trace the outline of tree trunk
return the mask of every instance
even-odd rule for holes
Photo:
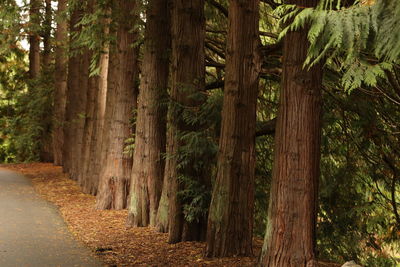
[[[51,0],[45,0],[45,18],[43,24],[44,29],[43,40],[43,56],[42,65],[44,70],[47,70],[51,63],[51,43],[52,15],[52,11]]]
[[[230,0],[229,5],[229,23],[226,59],[226,69],[222,118],[221,135],[219,143],[219,149],[217,177],[215,182],[208,220],[207,242],[206,255],[213,257],[223,257],[235,255],[252,255],[253,218],[254,208],[255,151],[256,109],[258,90],[258,77],[260,69],[258,26],[259,20],[259,0],[249,0],[245,2]]]
[[[137,32],[133,30],[137,22],[137,5],[135,0],[119,0],[117,3],[118,24],[116,44],[110,51],[110,69],[108,79],[108,87],[106,111],[106,125],[103,129],[108,132],[106,139],[106,147],[101,148],[106,154],[103,169],[101,172],[99,190],[97,197],[97,209],[122,209],[127,207],[127,199],[129,191],[130,180],[132,164],[132,157],[124,152],[125,140],[131,136],[132,132],[132,127],[130,123],[133,113],[133,109],[137,107],[137,90],[135,90],[135,79],[137,79],[138,71],[137,58],[138,60],[138,49],[132,47],[137,39]]]
[[[89,80],[87,95],[86,114],[85,119],[85,123],[83,137],[83,141],[81,153],[81,163],[79,179],[78,181],[81,187],[83,192],[89,194],[93,194],[95,190],[93,190],[92,185],[91,177],[87,175],[87,170],[89,166],[91,154],[90,155],[92,138],[96,121],[95,120],[95,116],[97,100],[98,88],[98,76],[91,76]]]
[[[52,18],[52,13],[51,0],[44,0],[44,19],[42,22],[42,28],[41,32],[43,39],[43,53],[41,59],[41,75],[46,78],[46,86],[54,87],[53,78],[50,82],[49,75],[50,75],[49,70],[51,70],[51,40]],[[43,128],[43,132],[41,136],[40,161],[45,162],[54,162],[54,157],[53,153],[52,126],[54,126],[50,123]],[[53,116],[50,114],[44,114],[43,121],[48,121],[49,116]]]
[[[29,53],[29,74],[31,79],[37,78],[40,72],[40,38],[39,34],[35,28],[40,27],[40,0],[30,0],[30,7],[29,12],[31,28],[29,34],[29,42],[30,46]]]
[[[90,180],[91,177],[86,175],[86,171],[87,171],[90,160],[90,150],[92,137],[95,121],[96,102],[97,98],[98,88],[98,76],[90,76],[90,69],[89,65],[93,57],[93,54],[98,51],[88,50],[85,49],[84,52],[85,59],[85,63],[88,62],[87,69],[85,69],[85,75],[87,70],[87,75],[88,76],[83,76],[83,82],[87,85],[86,92],[86,99],[84,113],[85,117],[81,120],[83,128],[81,129],[82,133],[82,141],[80,145],[77,149],[78,153],[77,157],[79,161],[76,166],[77,166],[76,177],[79,185],[84,193],[91,193],[91,186],[92,182]],[[94,13],[96,1],[94,0],[89,0],[85,9],[85,13],[89,14],[89,15]]]
[[[64,151],[63,155],[64,161],[64,171],[68,172],[72,179],[78,179],[79,171],[81,163],[81,156],[85,118],[87,94],[89,70],[89,52],[87,48],[78,48],[74,55],[70,57],[68,67],[67,91],[66,114],[66,122],[64,130]],[[81,9],[73,10],[71,15],[70,28],[71,33],[78,32],[82,26],[76,25],[80,20],[83,13]],[[71,35],[70,45],[74,42],[72,33]]]
[[[179,162],[176,156],[182,144],[179,140],[179,135],[184,131],[191,131],[196,129],[196,126],[186,124],[183,120],[181,113],[184,107],[198,107],[200,103],[192,98],[193,94],[204,89],[205,68],[204,63],[205,59],[204,50],[205,24],[204,17],[204,0],[177,0],[173,2],[172,13],[172,78],[171,101],[169,113],[169,120],[170,124],[168,128],[167,141],[167,157],[165,174],[164,179],[168,179],[169,192],[169,243],[176,243],[181,241],[201,239],[201,233],[204,228],[200,225],[190,225],[185,222],[182,208],[182,203],[178,196],[178,192],[183,189],[178,177],[183,176],[195,177],[197,175],[193,171],[193,165],[178,169]],[[196,179],[202,179],[205,177],[196,177]]]
[[[130,201],[128,219],[128,225],[133,226],[155,226],[157,211],[162,190],[164,170],[164,162],[163,155],[165,151],[166,127],[166,108],[163,103],[167,98],[169,63],[170,35],[168,0],[150,0],[148,4],[145,37],[145,47],[143,60],[141,84],[138,105],[135,140],[135,147],[131,180]]]
[[[284,41],[283,60],[283,72],[282,85],[275,141],[275,154],[266,233],[259,264],[260,266],[279,267],[301,267],[312,266],[315,261],[315,234],[320,156],[321,122],[321,98],[322,76],[321,66],[315,66],[309,70],[303,69],[303,63],[306,57],[308,47],[307,30],[301,30],[296,32],[291,32],[287,34]],[[314,6],[318,4],[316,0],[291,1],[300,6]]]
[[[169,207],[169,197],[170,193],[168,193],[169,187],[168,179],[164,179],[162,187],[162,193],[160,198],[159,205],[157,211],[156,225],[157,231],[161,232],[162,233],[166,233],[168,232],[169,224],[169,219],[168,215]],[[166,165],[164,169],[168,168]]]
[[[89,161],[84,170],[84,175],[86,176],[87,182],[85,186],[84,191],[89,194],[96,195],[98,190],[99,178],[102,164],[101,163],[104,157],[102,148],[103,142],[103,130],[105,119],[105,115],[107,92],[108,69],[109,61],[109,46],[110,44],[108,40],[111,20],[109,17],[104,20],[104,34],[105,38],[99,63],[99,68],[100,68],[98,80],[98,91],[96,94],[96,105],[94,111],[94,126],[90,142]],[[111,10],[107,10],[107,15],[111,15]]]
[[[53,127],[53,145],[54,165],[62,165],[63,163],[62,155],[64,138],[63,127],[65,119],[66,94],[67,86],[67,66],[68,62],[66,53],[67,31],[67,21],[65,15],[63,15],[67,6],[67,0],[58,0],[57,21],[57,29],[55,35],[56,44],[55,53],[55,81]]]

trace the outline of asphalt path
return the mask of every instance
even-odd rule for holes
[[[40,198],[34,191],[32,185],[28,179],[22,175],[2,169],[0,169],[0,267],[52,267],[65,266],[100,267],[102,265],[84,245],[74,239],[65,224],[56,207],[48,202]]]

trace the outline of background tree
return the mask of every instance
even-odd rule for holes
[[[176,243],[181,241],[201,239],[204,231],[204,218],[199,218],[198,223],[194,222],[192,224],[185,220],[183,212],[183,205],[182,200],[179,196],[179,192],[184,189],[184,184],[183,179],[198,179],[200,182],[205,179],[203,171],[194,169],[195,158],[188,158],[184,160],[187,162],[179,162],[178,153],[183,144],[179,137],[182,133],[196,129],[198,125],[191,125],[185,122],[182,116],[184,108],[196,109],[200,104],[199,100],[195,99],[204,88],[205,74],[204,35],[205,37],[204,4],[204,0],[177,0],[173,2],[171,19],[172,23],[172,67],[171,71],[172,81],[170,97],[171,101],[168,118],[169,122],[167,134],[167,155],[165,173],[164,179],[168,179],[169,213],[169,243]]]
[[[68,64],[67,92],[66,109],[66,122],[64,126],[64,132],[63,171],[69,173],[72,179],[78,179],[79,167],[84,125],[84,116],[86,109],[86,102],[87,94],[89,62],[88,53],[88,48],[83,51],[81,50],[76,40],[77,34],[81,31],[82,27],[79,23],[84,13],[84,5],[77,6],[71,6],[70,25],[70,54]]]
[[[146,13],[146,22],[144,50],[140,91],[139,95],[135,139],[135,146],[131,179],[132,183],[130,193],[130,201],[128,219],[128,224],[135,226],[155,226],[157,212],[163,184],[164,166],[164,158],[166,138],[166,108],[169,67],[170,41],[170,21],[168,0],[153,0],[148,2]]]
[[[115,8],[117,28],[116,37],[116,44],[110,48],[110,69],[108,77],[108,82],[106,111],[106,118],[103,137],[106,143],[102,147],[104,155],[103,168],[100,175],[99,191],[97,197],[97,208],[102,209],[122,209],[127,207],[127,201],[130,183],[130,176],[132,164],[132,159],[130,155],[124,152],[125,141],[132,133],[132,126],[129,121],[132,118],[133,110],[137,108],[137,96],[136,81],[138,73],[138,68],[137,64],[138,52],[137,48],[133,47],[138,38],[135,28],[138,18],[137,12],[138,4],[134,1],[121,1],[117,2]]]
[[[31,79],[37,78],[40,72],[40,37],[39,33],[40,25],[40,0],[30,0],[29,15],[30,22],[29,35],[29,46],[30,44],[29,53],[29,73]]]
[[[67,54],[68,22],[66,16],[67,4],[67,0],[58,0],[58,7],[56,16],[57,26],[55,34],[55,82],[54,103],[53,134],[52,138],[53,142],[54,165],[62,165],[63,162],[62,157],[63,145],[64,139],[63,126],[65,118],[66,94],[67,86],[67,67],[68,59]]]

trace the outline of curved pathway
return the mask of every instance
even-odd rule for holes
[[[55,206],[43,200],[35,193],[29,180],[22,175],[2,169],[0,169],[0,267],[51,267],[66,266],[98,267],[103,265],[91,253],[89,249],[86,248],[72,237],[58,211]]]

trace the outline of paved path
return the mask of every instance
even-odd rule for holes
[[[68,230],[63,220],[59,214],[55,206],[43,200],[35,193],[29,180],[20,174],[0,169],[0,267],[44,267],[73,266],[96,267],[102,266],[98,260],[93,257],[88,249],[74,239]]]

